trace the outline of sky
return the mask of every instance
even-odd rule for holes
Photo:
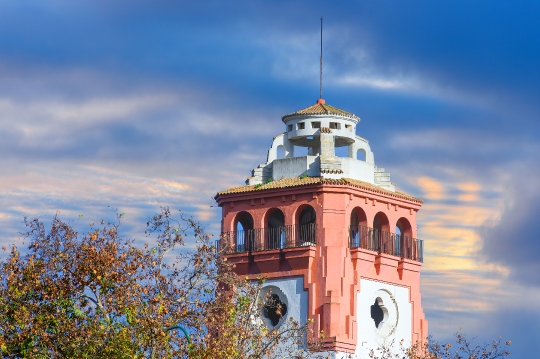
[[[319,95],[319,18],[324,16],[324,98],[329,104],[360,116],[357,134],[369,140],[377,166],[387,169],[399,190],[425,199],[418,216],[418,232],[426,247],[422,279],[423,304],[432,336],[447,342],[458,329],[482,342],[501,337],[512,342],[512,358],[529,358],[540,351],[540,245],[536,216],[540,211],[540,40],[540,3],[531,1],[264,1],[101,1],[25,1],[5,0],[0,2],[0,243],[24,245],[20,237],[24,216],[50,220],[56,213],[78,226],[115,215],[113,209],[126,214],[123,224],[124,234],[144,240],[145,219],[164,206],[179,208],[205,222],[211,233],[219,234],[221,214],[212,198],[217,191],[243,184],[251,169],[264,162],[272,137],[285,130],[280,116],[314,104]]]

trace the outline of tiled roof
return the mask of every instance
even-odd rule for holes
[[[320,133],[332,133],[331,129],[327,127],[321,127],[320,129]]]
[[[235,187],[224,191],[218,192],[217,196],[240,193],[259,191],[308,185],[318,184],[347,185],[367,190],[389,196],[403,199],[419,203],[423,203],[422,199],[411,196],[401,192],[393,192],[363,181],[348,178],[336,179],[331,179],[320,177],[307,177],[303,178],[297,177],[285,178],[273,181],[269,183],[260,185],[250,185]]]
[[[353,114],[329,105],[320,101],[313,105],[298,111],[282,116],[282,120],[290,116],[299,115],[338,115],[355,119],[359,120],[359,118]]]

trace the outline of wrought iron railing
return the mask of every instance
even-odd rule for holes
[[[219,248],[229,247],[229,252],[234,253],[238,253],[262,251],[309,246],[315,246],[317,242],[316,237],[316,223],[309,223],[307,224],[301,224],[276,227],[252,229],[227,232],[222,233],[221,238],[218,244]]]
[[[243,253],[309,246],[317,246],[316,223],[304,224],[226,232],[222,233],[221,237],[216,246],[220,251],[224,250],[228,253]],[[423,254],[424,248],[422,240],[360,225],[349,226],[349,248],[362,248],[403,258],[423,262]]]
[[[350,248],[362,248],[403,258],[423,262],[423,240],[418,239],[403,235],[393,233],[360,225],[351,225],[349,231],[349,244]]]

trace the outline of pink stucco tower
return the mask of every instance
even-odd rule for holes
[[[390,175],[376,165],[367,140],[355,134],[360,117],[328,105],[321,98],[316,104],[282,117],[286,131],[274,137],[266,163],[257,167],[244,186],[232,188],[218,193],[216,199],[222,210],[222,243],[227,243],[233,250],[227,255],[239,275],[268,277],[264,290],[271,290],[288,309],[281,318],[266,318],[266,325],[276,327],[290,316],[303,323],[309,318],[314,320],[315,330],[324,330],[326,347],[336,359],[348,353],[358,358],[365,358],[369,350],[384,342],[404,340],[406,345],[424,341],[427,336],[427,324],[421,304],[420,273],[423,260],[423,242],[417,238],[416,215],[422,204],[422,200],[398,191],[390,181]],[[335,155],[335,147],[346,147],[348,156],[339,158]],[[295,156],[295,148],[298,155],[301,146],[307,148],[307,155]]]

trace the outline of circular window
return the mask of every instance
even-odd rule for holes
[[[371,318],[373,319],[376,330],[379,335],[383,337],[387,337],[395,331],[399,318],[399,314],[396,301],[390,292],[381,289],[376,292],[374,298],[374,303],[371,307]]]
[[[262,311],[261,315],[267,326],[271,329],[276,329],[283,323],[287,316],[288,310],[288,301],[286,296],[277,286],[267,286],[262,289],[261,294],[261,299],[264,304],[261,311]]]

